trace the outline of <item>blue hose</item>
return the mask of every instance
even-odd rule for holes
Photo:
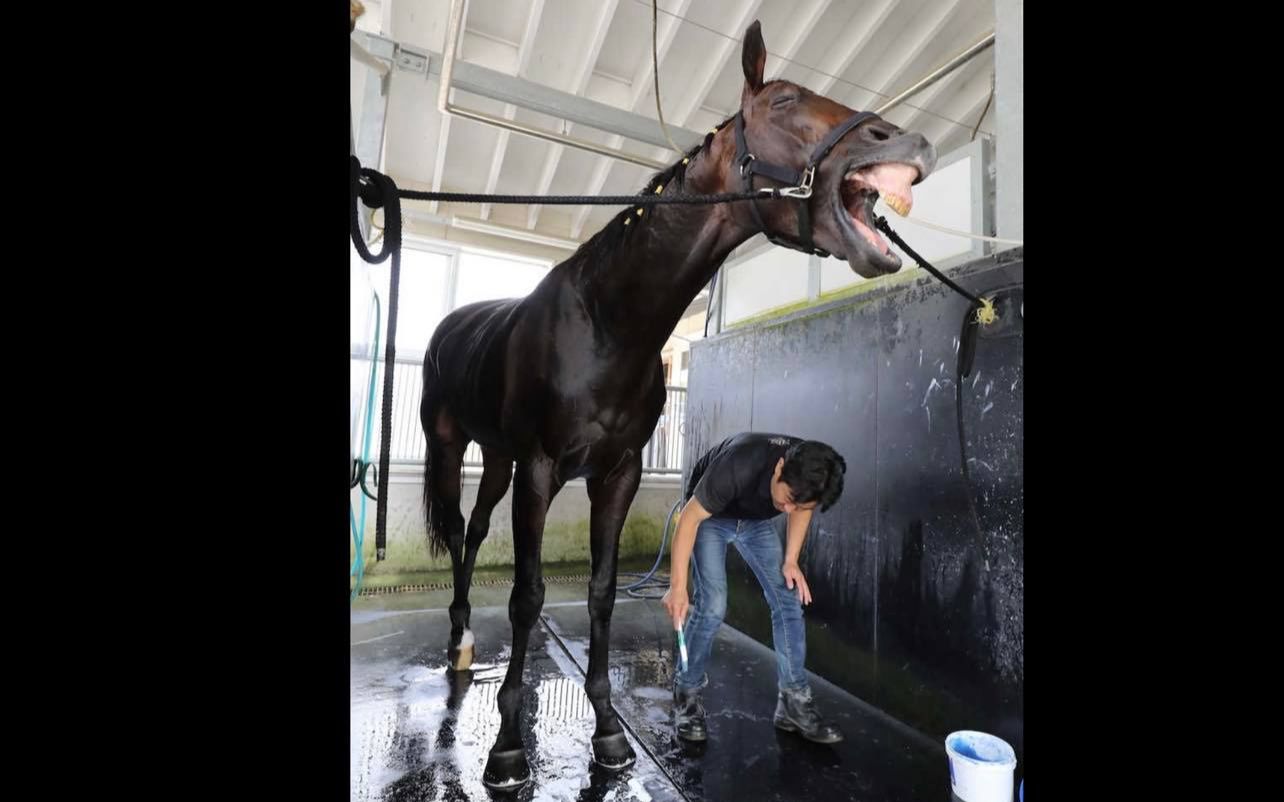
[[[360,519],[359,524],[354,513],[351,501],[349,506],[350,524],[356,549],[356,554],[350,569],[350,578],[355,574],[356,582],[350,596],[350,604],[357,598],[360,592],[364,574],[364,561],[363,550],[367,505],[367,497],[363,486],[360,503]],[[363,436],[363,446],[361,458],[362,465],[368,464],[372,434],[373,413],[375,404],[376,382],[378,367],[378,358],[371,360],[368,395],[367,411]],[[381,331],[381,306],[378,295],[374,292],[375,315],[374,354],[378,354]]]
[[[634,577],[641,577],[637,581],[622,588],[630,597],[645,599],[658,599],[663,597],[663,591],[659,595],[645,594],[641,591],[652,590],[658,590],[667,591],[670,581],[668,577],[652,579],[656,572],[663,558],[665,546],[674,515],[683,500],[680,498],[672,507],[666,521],[662,534],[662,538],[655,562],[650,570],[645,574],[634,572],[624,572],[619,576]]]

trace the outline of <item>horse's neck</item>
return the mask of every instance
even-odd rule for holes
[[[626,336],[629,342],[658,352],[695,296],[710,280],[733,249],[753,234],[724,205],[674,205],[649,207],[630,224],[641,226],[629,241],[617,249],[596,272],[594,292],[598,306],[606,313],[605,325]],[[706,192],[690,182],[682,191],[694,194]]]

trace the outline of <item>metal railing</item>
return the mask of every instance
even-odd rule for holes
[[[422,390],[422,357],[398,357],[395,362],[392,414],[391,464],[423,464],[427,443],[418,417]],[[668,386],[666,402],[655,430],[643,451],[643,468],[645,473],[681,475],[685,438],[686,387]],[[377,462],[378,445],[381,441],[382,379],[383,357],[378,360],[372,441],[374,452],[370,459]],[[366,355],[353,355],[350,359],[352,381],[365,388],[369,376],[370,362]],[[464,454],[464,467],[482,467],[482,457],[479,445],[471,442]]]

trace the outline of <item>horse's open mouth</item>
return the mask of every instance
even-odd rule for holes
[[[846,213],[837,214],[841,222],[857,243],[864,246],[871,265],[881,272],[894,272],[902,265],[899,256],[891,251],[889,246],[874,228],[874,206],[880,195],[888,206],[902,215],[908,215],[913,203],[911,185],[918,180],[918,169],[910,164],[889,162],[848,168],[839,187],[840,208]]]

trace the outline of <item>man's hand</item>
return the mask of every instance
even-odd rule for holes
[[[791,589],[796,589],[800,600],[804,605],[808,605],[813,601],[805,578],[796,563],[787,563],[782,566],[782,573],[785,579],[786,586]]]
[[[662,603],[674,623],[675,629],[681,629],[690,607],[687,591],[685,587],[677,588],[672,585],[662,598]]]

